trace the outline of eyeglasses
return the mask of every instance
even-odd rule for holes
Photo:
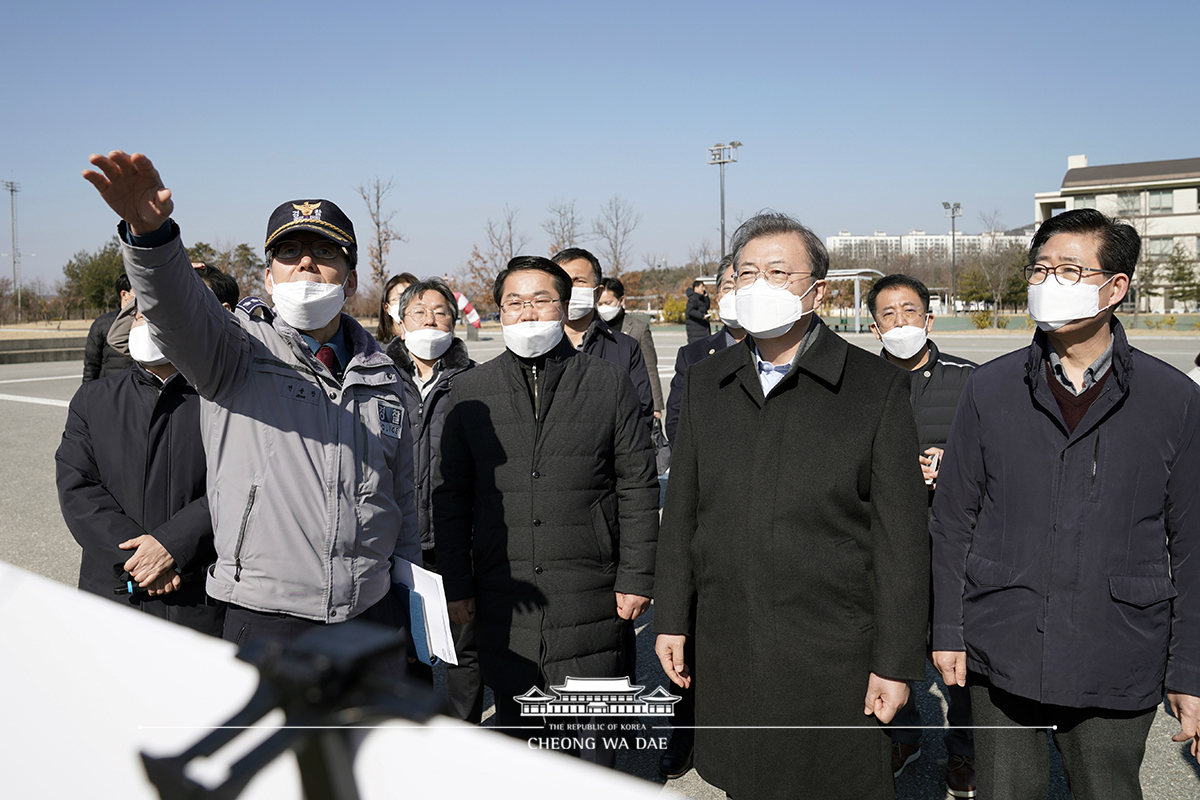
[[[883,327],[889,328],[898,324],[903,325],[909,325],[918,322],[927,316],[925,310],[915,307],[907,307],[897,312],[891,309],[887,309],[880,312],[876,317],[877,322]]]
[[[532,307],[538,315],[547,310],[555,303],[562,302],[558,299],[552,299],[544,297],[540,297],[530,301],[514,300],[508,301],[500,305],[501,312],[506,315],[511,317],[520,316],[526,307]]]
[[[428,310],[426,309],[412,309],[405,313],[406,318],[416,323],[424,323],[432,317],[435,323],[440,325],[448,320],[452,316],[448,313],[439,309]]]
[[[736,286],[745,287],[754,283],[760,276],[764,276],[769,285],[777,288],[785,286],[792,276],[803,275],[811,275],[808,271],[789,271],[781,269],[771,269],[764,272],[753,268],[743,268],[736,273]]]
[[[319,240],[311,242],[303,242],[296,240],[285,240],[277,243],[274,248],[274,258],[283,261],[289,261],[301,258],[304,248],[308,249],[314,259],[320,261],[335,261],[342,252],[335,243],[327,240]]]
[[[1103,274],[1110,275],[1116,273],[1099,269],[1087,268],[1069,264],[1052,267],[1042,264],[1033,264],[1025,267],[1023,271],[1026,281],[1031,285],[1038,285],[1043,283],[1049,275],[1053,274],[1057,282],[1062,285],[1073,285],[1078,284],[1084,275],[1093,274]]]

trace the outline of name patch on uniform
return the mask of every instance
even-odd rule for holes
[[[381,434],[387,436],[394,438],[399,439],[401,435],[401,426],[404,420],[404,409],[380,403],[378,407]]]
[[[311,384],[297,380],[283,380],[280,384],[280,393],[283,397],[304,402],[311,404],[316,404],[320,396],[320,392],[319,388]]]

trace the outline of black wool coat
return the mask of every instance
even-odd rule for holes
[[[205,597],[204,572],[215,560],[212,526],[206,492],[206,460],[200,437],[200,398],[179,372],[164,385],[138,364],[126,371],[83,384],[72,399],[62,440],[55,457],[58,492],[65,523],[83,550],[78,588],[220,637],[224,609]],[[173,557],[184,580],[181,590],[154,598],[142,594],[115,596],[113,591],[129,578],[120,566],[136,551],[119,549],[117,544],[144,534],[153,535]]]
[[[692,666],[698,726],[740,726],[734,729],[702,727],[696,731],[695,766],[702,776],[734,797],[777,798],[891,797],[890,741],[863,711],[870,672],[899,681],[923,679],[929,576],[926,491],[915,457],[916,435],[906,372],[846,342],[817,320],[816,340],[766,399],[763,394],[750,337],[693,365],[687,372],[662,523],[655,591],[655,629],[658,634],[695,635],[696,663]],[[833,726],[857,729],[751,730],[756,726]]]
[[[720,330],[708,336],[686,344],[677,351],[675,371],[670,384],[664,422],[668,440],[674,440],[678,422],[684,379],[688,367],[702,359],[728,347],[727,326],[722,326]]]
[[[433,490],[437,559],[449,601],[475,597],[480,662],[485,682],[499,692],[521,694],[533,686],[558,685],[567,677],[616,677],[623,674],[621,652],[624,621],[616,615],[615,592],[652,596],[658,517],[658,485],[649,431],[628,377],[614,365],[575,350],[565,337],[544,360],[544,376],[539,386],[540,419],[535,419],[533,401],[519,360],[509,351],[457,377],[443,433],[439,484]]]
[[[441,359],[441,370],[436,376],[434,385],[424,399],[413,375],[413,361],[401,339],[397,337],[386,347],[386,352],[399,369],[403,391],[403,397],[412,431],[414,446],[414,476],[420,538],[423,552],[434,549],[434,533],[432,517],[432,494],[440,458],[441,438],[455,376],[475,366],[475,362],[470,359],[465,344],[456,337]]]
[[[631,380],[641,407],[642,415],[648,419],[653,415],[654,408],[653,395],[648,368],[637,340],[614,329],[597,315],[586,333],[580,351],[611,363],[620,368]]]

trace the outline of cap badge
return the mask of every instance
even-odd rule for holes
[[[314,203],[305,202],[300,204],[292,204],[294,210],[293,217],[293,221],[299,221],[305,219],[321,219],[320,202]]]

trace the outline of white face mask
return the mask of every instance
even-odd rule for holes
[[[403,325],[403,317],[400,313],[398,303],[394,303],[386,306],[387,312],[389,315],[397,325]]]
[[[141,364],[151,366],[166,364],[169,360],[151,336],[150,328],[147,324],[131,328],[129,333],[128,344],[131,358]]]
[[[750,286],[736,290],[735,311],[739,325],[757,339],[772,339],[786,334],[798,320],[813,310],[804,311],[802,299],[817,286],[815,281],[803,295],[797,296],[785,287],[774,287],[761,277]]]
[[[313,331],[324,327],[337,316],[345,302],[344,286],[349,276],[348,272],[346,278],[341,285],[314,281],[298,280],[285,283],[275,283],[272,278],[271,294],[276,311],[285,322],[300,331]]]
[[[595,300],[595,288],[573,287],[568,305],[567,318],[573,321],[585,317],[594,310]]]
[[[726,325],[730,327],[739,327],[738,319],[736,311],[736,292],[729,290],[720,300],[718,304],[718,310],[721,321]]]
[[[622,309],[620,305],[612,305],[602,304],[595,307],[598,314],[604,322],[609,322],[616,318]]]
[[[405,330],[403,341],[409,352],[418,358],[429,361],[438,359],[448,350],[453,340],[453,333],[436,328],[423,327],[413,331]]]
[[[1091,318],[1112,305],[1099,308],[1099,290],[1117,276],[1114,275],[1099,286],[1082,282],[1071,285],[1063,285],[1054,277],[1049,276],[1040,284],[1028,286],[1028,307],[1030,315],[1042,331],[1053,331],[1073,321]]]
[[[917,354],[924,347],[927,340],[927,334],[924,324],[918,326],[899,325],[881,334],[882,344],[886,351],[896,358],[903,360],[911,358]]]
[[[503,325],[502,330],[506,347],[519,357],[532,358],[546,354],[556,346],[564,335],[562,320],[533,320]]]

